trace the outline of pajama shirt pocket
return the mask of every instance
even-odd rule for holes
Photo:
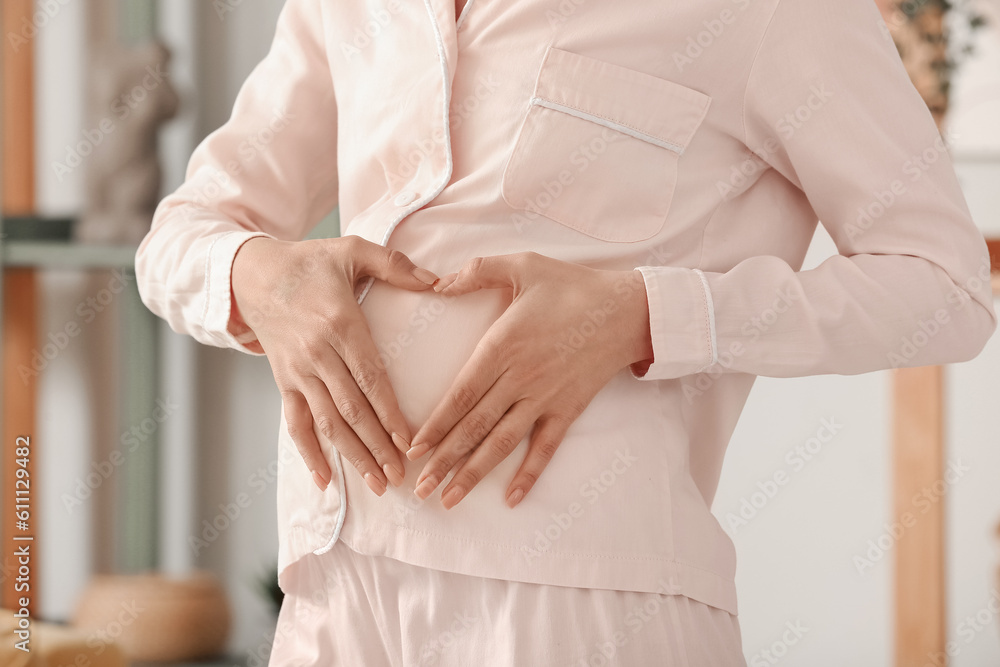
[[[545,54],[512,152],[503,170],[500,195],[513,208],[522,212],[530,225],[542,216],[594,238],[614,242],[632,242],[648,239],[661,231],[669,210],[676,183],[679,158],[706,115],[711,99],[708,95],[666,79],[549,46]]]

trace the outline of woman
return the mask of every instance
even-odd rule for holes
[[[718,0],[684,3],[586,1],[453,4],[448,0],[359,3],[287,0],[271,50],[242,86],[231,119],[196,148],[184,185],[163,200],[136,260],[140,289],[150,309],[204,343],[267,355],[284,402],[279,444],[280,582],[285,593],[271,665],[744,665],[736,607],[734,546],[710,512],[726,446],[755,377],[842,374],[969,360],[978,354],[996,327],[985,242],[971,219],[944,142],[905,72],[871,0]],[[810,271],[798,270],[820,219],[841,251]],[[343,238],[301,241],[318,220],[339,204]]]

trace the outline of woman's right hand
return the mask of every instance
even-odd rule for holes
[[[332,478],[329,447],[333,446],[357,469],[373,492],[380,496],[385,492],[387,479],[398,487],[405,474],[402,454],[409,448],[411,433],[401,412],[357,298],[369,276],[404,289],[419,291],[429,289],[438,278],[431,272],[415,266],[403,253],[380,246],[353,235],[340,238],[285,242],[267,237],[254,237],[242,244],[232,266],[233,321],[246,324],[254,333],[268,359],[283,402],[288,432],[318,486],[324,491]]]

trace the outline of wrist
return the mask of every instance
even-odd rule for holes
[[[649,315],[649,308],[644,279],[640,271],[634,270],[624,272],[622,284],[619,290],[625,303],[626,335],[622,338],[626,343],[626,361],[628,365],[640,368],[643,372],[649,366],[653,359],[653,351]]]
[[[234,298],[234,305],[238,304],[244,311],[253,308],[253,297],[261,292],[260,288],[267,284],[267,277],[263,275],[268,263],[265,254],[267,245],[276,242],[275,239],[265,236],[257,236],[249,238],[240,245],[234,256],[231,268],[230,279],[231,292]]]
[[[259,290],[251,283],[256,274],[252,267],[259,267],[259,258],[255,253],[265,241],[274,240],[267,237],[251,237],[239,246],[234,256],[230,274],[230,314],[227,329],[238,341],[248,349],[255,352],[263,352],[251,325],[254,320],[254,307],[251,302],[252,295]]]

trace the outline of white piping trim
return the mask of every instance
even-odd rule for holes
[[[537,97],[532,97],[530,101],[532,104],[552,109],[586,120],[593,122],[617,131],[670,150],[679,155],[683,153],[684,147],[658,138],[630,127],[605,118],[584,112],[577,109]]]
[[[450,180],[453,170],[453,161],[450,137],[449,115],[451,92],[451,83],[443,38],[430,0],[423,0],[430,17],[436,42],[442,73],[444,92],[443,110],[444,132],[444,141],[446,160],[446,174],[438,187],[429,195],[415,202],[397,216],[389,226],[379,244],[385,247],[392,232],[404,217],[440,194]],[[318,555],[330,550],[339,538],[346,514],[346,489],[340,451],[334,448],[340,486],[340,508],[337,525],[328,543],[313,552]],[[357,299],[359,305],[361,304],[374,282],[374,278],[369,277],[366,286]],[[474,0],[468,0],[467,9]]]
[[[201,323],[202,329],[208,331],[208,314],[212,299],[212,271],[213,267],[212,258],[215,247],[221,237],[228,235],[233,232],[225,232],[214,237],[206,254],[205,263],[205,289],[206,299],[202,314]],[[224,336],[219,336],[219,338],[224,338]],[[231,266],[230,268],[230,276],[231,274]]]
[[[700,278],[704,291],[707,304],[710,336],[711,360],[702,370],[715,364],[718,360],[718,351],[714,310],[714,305],[708,281],[701,270],[697,269],[692,269]]]
[[[392,232],[399,223],[410,211],[423,205],[434,198],[443,191],[450,179],[453,171],[453,161],[450,137],[449,115],[451,92],[451,85],[443,39],[433,8],[428,0],[423,0],[431,20],[441,66],[444,88],[443,118],[444,122],[444,140],[447,172],[441,183],[432,194],[413,203],[410,208],[398,216],[387,229],[379,245],[385,246]],[[370,277],[358,298],[359,305],[363,301],[374,282],[374,278]],[[474,0],[469,0],[463,12],[469,7]]]
[[[335,450],[336,454],[335,458],[340,494],[340,504],[337,521],[333,534],[329,542],[325,545],[313,551],[314,554],[321,555],[331,550],[339,538],[346,516],[346,486],[343,467],[339,450]]]
[[[456,31],[460,29],[463,22],[468,13],[469,9],[476,0],[467,0],[467,1],[460,15],[457,20],[456,25]]]

